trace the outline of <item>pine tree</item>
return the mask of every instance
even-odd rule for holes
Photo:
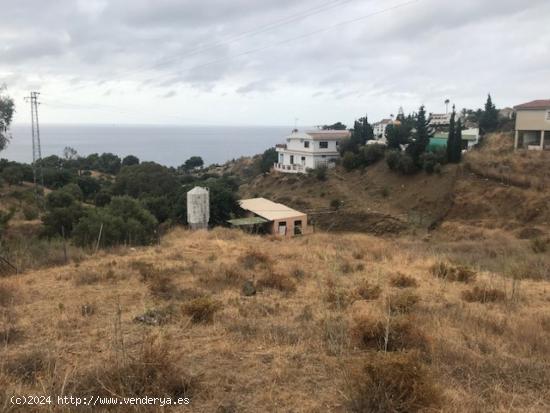
[[[368,140],[372,140],[374,137],[373,127],[369,124],[367,114],[365,116],[354,122],[354,127],[351,139],[355,146],[360,146],[365,145]]]
[[[480,118],[479,125],[482,133],[487,133],[495,131],[498,125],[498,112],[495,106],[492,101],[491,95],[489,93],[487,100],[485,104],[485,109],[482,114]]]
[[[446,150],[447,155],[447,159],[449,162],[453,162],[454,152],[455,154],[456,138],[455,123],[456,115],[455,108],[453,105],[453,110],[451,116],[449,127],[449,131]]]

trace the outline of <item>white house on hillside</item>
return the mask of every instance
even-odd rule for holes
[[[387,126],[394,123],[395,122],[391,119],[384,119],[379,122],[375,123],[372,125],[373,129],[373,133],[375,138],[384,138]]]
[[[451,113],[439,114],[432,113],[429,117],[429,122],[430,126],[448,126],[450,123],[451,117]]]
[[[273,168],[277,171],[288,173],[305,173],[308,169],[312,169],[322,165],[331,166],[335,160],[339,158],[339,144],[341,140],[351,137],[351,132],[344,130],[317,130],[302,132],[295,130],[290,135],[286,137],[286,144],[275,145],[279,156],[277,164],[276,162]]]

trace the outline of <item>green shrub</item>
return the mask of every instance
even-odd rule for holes
[[[539,238],[535,238],[530,241],[530,246],[533,252],[536,253],[543,253],[547,252],[549,247],[550,241],[549,239]]]
[[[361,160],[363,165],[368,166],[373,164],[384,158],[385,153],[386,149],[386,146],[381,144],[369,144],[371,145],[366,145],[362,148],[360,153],[361,155]]]
[[[81,205],[70,192],[61,189],[51,192],[46,198],[46,212],[42,218],[44,226],[44,234],[49,237],[60,235],[70,236],[74,227],[84,213],[84,211]]]
[[[15,209],[11,209],[11,210],[7,212],[2,212],[4,211],[0,210],[0,236],[2,236],[3,232],[7,227],[9,222],[13,217],[15,213]]]
[[[78,201],[82,201],[84,197],[82,189],[76,184],[74,183],[69,183],[61,188],[61,191],[65,192],[71,195],[74,199]]]
[[[20,185],[24,178],[24,172],[21,166],[17,165],[11,165],[4,168],[1,174],[2,179],[10,186],[13,185]]]
[[[29,205],[25,205],[22,210],[24,218],[29,221],[37,219],[39,216],[39,211],[36,207]]]
[[[438,163],[435,154],[430,152],[426,152],[420,156],[420,161],[425,172],[429,174],[431,174],[435,171],[435,167]]]
[[[400,151],[396,150],[388,150],[386,153],[385,159],[388,166],[391,170],[397,170],[401,153]]]
[[[111,202],[111,195],[106,191],[99,191],[95,197],[94,202],[97,208],[98,207],[103,207],[107,205]]]
[[[330,202],[330,208],[334,210],[338,210],[341,206],[342,202],[338,199],[332,199]]]
[[[269,148],[263,153],[260,159],[260,171],[263,173],[269,173],[272,168],[274,164],[278,162],[279,155],[276,150],[275,148]]]
[[[155,232],[157,225],[157,221],[153,215],[136,200],[127,196],[122,197],[114,197],[108,206],[103,208],[88,209],[83,217],[75,227],[73,237],[76,244],[82,246],[86,246],[93,245],[97,240],[101,229],[101,246],[109,246],[122,244],[137,245],[146,245],[152,242],[155,238]]]
[[[414,174],[417,170],[417,168],[412,157],[407,153],[396,150],[390,150],[386,152],[386,162],[388,166],[391,170],[398,171],[406,175]]]
[[[409,175],[414,174],[417,170],[417,168],[412,157],[409,155],[405,153],[401,153],[399,159],[398,163],[398,167],[397,167],[400,172],[405,175]]]
[[[327,178],[328,167],[325,165],[318,165],[317,167],[311,170],[310,169],[310,174],[312,174],[317,180],[321,181],[325,181]]]
[[[343,157],[342,160],[342,166],[348,171],[354,170],[360,166],[360,159],[358,155],[351,152],[346,152]]]

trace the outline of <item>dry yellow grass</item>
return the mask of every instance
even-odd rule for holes
[[[401,389],[419,398],[399,400],[406,409],[451,412],[544,412],[550,410],[550,323],[549,280],[514,279],[501,272],[479,271],[471,283],[454,282],[432,275],[431,268],[438,263],[457,260],[464,253],[455,249],[465,241],[433,243],[411,239],[385,239],[356,234],[338,235],[320,233],[287,241],[246,235],[241,232],[221,229],[195,233],[177,229],[166,237],[161,247],[118,250],[116,254],[104,252],[78,263],[0,279],[0,336],[9,329],[19,332],[15,340],[3,339],[0,351],[0,411],[11,411],[7,399],[11,394],[108,393],[135,395],[141,391],[190,396],[192,406],[177,411],[210,412],[344,412],[372,404],[373,400],[389,400],[380,392],[377,399],[365,399],[365,393],[380,383],[389,388]],[[504,299],[493,302],[466,302],[461,295],[476,286],[504,291]],[[402,288],[394,281],[397,273],[415,280],[416,288]],[[242,285],[247,279],[255,282],[257,294],[247,297],[242,294]],[[493,245],[486,239],[469,241],[482,253]],[[401,381],[399,371],[420,363],[418,371]],[[521,254],[537,255],[519,241],[508,248],[521,250]],[[135,321],[136,317],[146,314],[150,323]],[[486,262],[503,259],[487,253]]]

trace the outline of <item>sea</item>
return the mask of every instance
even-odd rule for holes
[[[113,125],[61,125],[45,124],[40,126],[42,157],[53,155],[62,156],[65,147],[72,147],[82,156],[97,153],[110,152],[122,157],[131,154],[136,156],[142,161],[152,161],[168,166],[179,166],[192,156],[201,156],[206,165],[223,163],[230,160],[261,153],[278,143],[282,143],[293,128],[292,126],[173,126]],[[15,161],[30,163],[32,159],[31,125],[14,124],[10,131],[12,138],[7,148],[0,153],[0,157]]]

